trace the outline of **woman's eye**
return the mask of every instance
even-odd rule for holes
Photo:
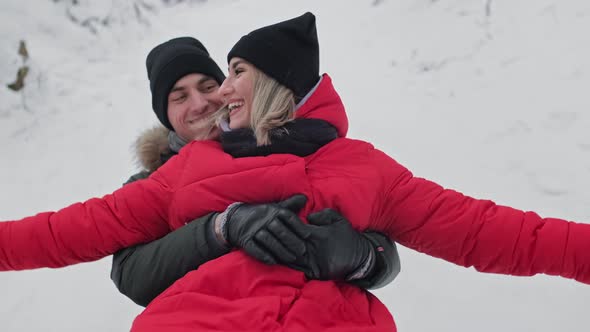
[[[234,72],[236,76],[237,75],[238,75],[244,71],[244,70],[240,68],[236,68]]]

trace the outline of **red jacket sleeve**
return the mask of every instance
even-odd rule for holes
[[[167,220],[167,210],[172,191],[163,183],[154,179],[146,179],[128,185],[102,198],[94,198],[82,203],[77,203],[56,212],[47,212],[15,221],[0,222],[0,270],[18,270],[45,267],[55,268],[99,259],[131,245],[156,239],[170,232]]]
[[[590,225],[571,222],[554,218],[543,218],[533,212],[526,212],[500,205],[488,200],[480,200],[468,197],[458,192],[444,188],[430,181],[414,177],[412,173],[381,152],[377,152],[377,162],[382,168],[385,195],[382,202],[381,215],[378,219],[376,228],[381,229],[401,244],[432,256],[438,257],[465,267],[475,267],[478,271],[525,276],[541,273],[571,278],[584,283],[590,283]]]

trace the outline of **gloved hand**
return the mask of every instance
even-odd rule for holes
[[[324,280],[346,280],[362,288],[369,289],[381,288],[393,281],[400,272],[400,260],[395,243],[385,235],[374,231],[366,231],[361,233],[353,229],[349,221],[337,212],[330,209],[326,209],[319,212],[308,215],[308,224],[303,224],[298,218],[277,218],[271,221],[258,231],[254,238],[260,251],[272,258],[272,262],[286,265],[292,268],[304,272],[308,278]],[[307,250],[289,250],[289,248],[299,248],[303,244]]]
[[[278,229],[268,226],[275,221],[277,225],[303,224],[296,213],[300,211],[308,200],[304,195],[296,195],[278,203],[252,205],[241,203],[230,206],[225,212],[221,214],[217,233],[221,233],[227,242],[232,246],[242,248],[250,255],[268,264],[275,264],[279,261],[284,262],[293,262],[299,257],[303,257],[306,252],[306,246],[302,239],[293,234],[287,229]],[[282,242],[278,242],[270,233],[277,232],[281,235]],[[271,247],[272,251],[267,250]]]
[[[300,256],[293,262],[279,259],[283,257],[274,251],[272,245],[266,246],[270,252],[277,257],[279,262],[298,270],[305,272],[306,276],[311,279],[328,280],[351,280],[360,279],[371,273],[375,265],[374,249],[371,241],[362,234],[353,229],[349,221],[337,212],[331,209],[325,209],[307,216],[309,224],[295,223],[290,220],[278,219],[270,223],[269,228],[278,229],[284,227],[292,229],[297,235],[305,241],[308,254]],[[286,239],[280,232],[273,233],[278,241],[285,243]],[[284,223],[283,227],[274,224],[279,222]],[[266,241],[261,242],[266,245]]]

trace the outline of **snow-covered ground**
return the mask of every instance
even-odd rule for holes
[[[330,73],[347,107],[351,124],[350,137],[369,140],[417,174],[470,195],[550,216],[585,222],[590,220],[590,2],[583,0],[404,0],[312,1],[243,0],[183,1],[173,7],[159,0],[81,1],[76,7],[66,4],[72,1],[2,0],[0,10],[0,220],[16,219],[38,212],[57,209],[74,202],[113,191],[135,170],[130,147],[138,132],[155,123],[144,62],[147,53],[155,44],[176,36],[191,35],[201,39],[224,69],[226,52],[241,35],[257,27],[311,11],[317,15],[321,50],[321,70]],[[403,272],[394,283],[376,293],[392,312],[401,332],[444,331],[589,331],[590,286],[557,277],[511,277],[478,273],[402,248]],[[110,257],[97,262],[63,269],[0,273],[0,331],[126,331],[141,309],[119,294],[109,279]],[[7,89],[23,60],[16,52],[21,39],[25,40],[30,56],[24,90],[17,93]]]

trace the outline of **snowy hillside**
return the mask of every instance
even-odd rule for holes
[[[227,51],[239,37],[252,29],[310,11],[317,15],[321,52],[321,71],[330,73],[347,107],[351,125],[349,136],[370,141],[418,175],[469,195],[549,216],[590,223],[590,2],[581,0],[359,0],[355,1],[201,0],[172,1],[152,0],[103,1],[25,0],[2,0],[0,4],[0,220],[12,220],[115,191],[135,170],[130,146],[140,131],[157,122],[152,110],[144,60],[151,47],[174,36],[189,35],[201,39],[224,69]],[[394,283],[376,293],[393,313],[400,332],[446,331],[517,332],[589,331],[590,287],[567,279],[542,276],[528,278],[483,274],[401,248],[402,273]],[[0,273],[0,331],[126,331],[141,308],[119,294],[110,280],[110,257],[99,261],[61,269]],[[13,82],[24,59],[17,53],[20,39],[25,41],[29,56],[24,64],[29,67],[24,89],[14,92],[5,86]]]

